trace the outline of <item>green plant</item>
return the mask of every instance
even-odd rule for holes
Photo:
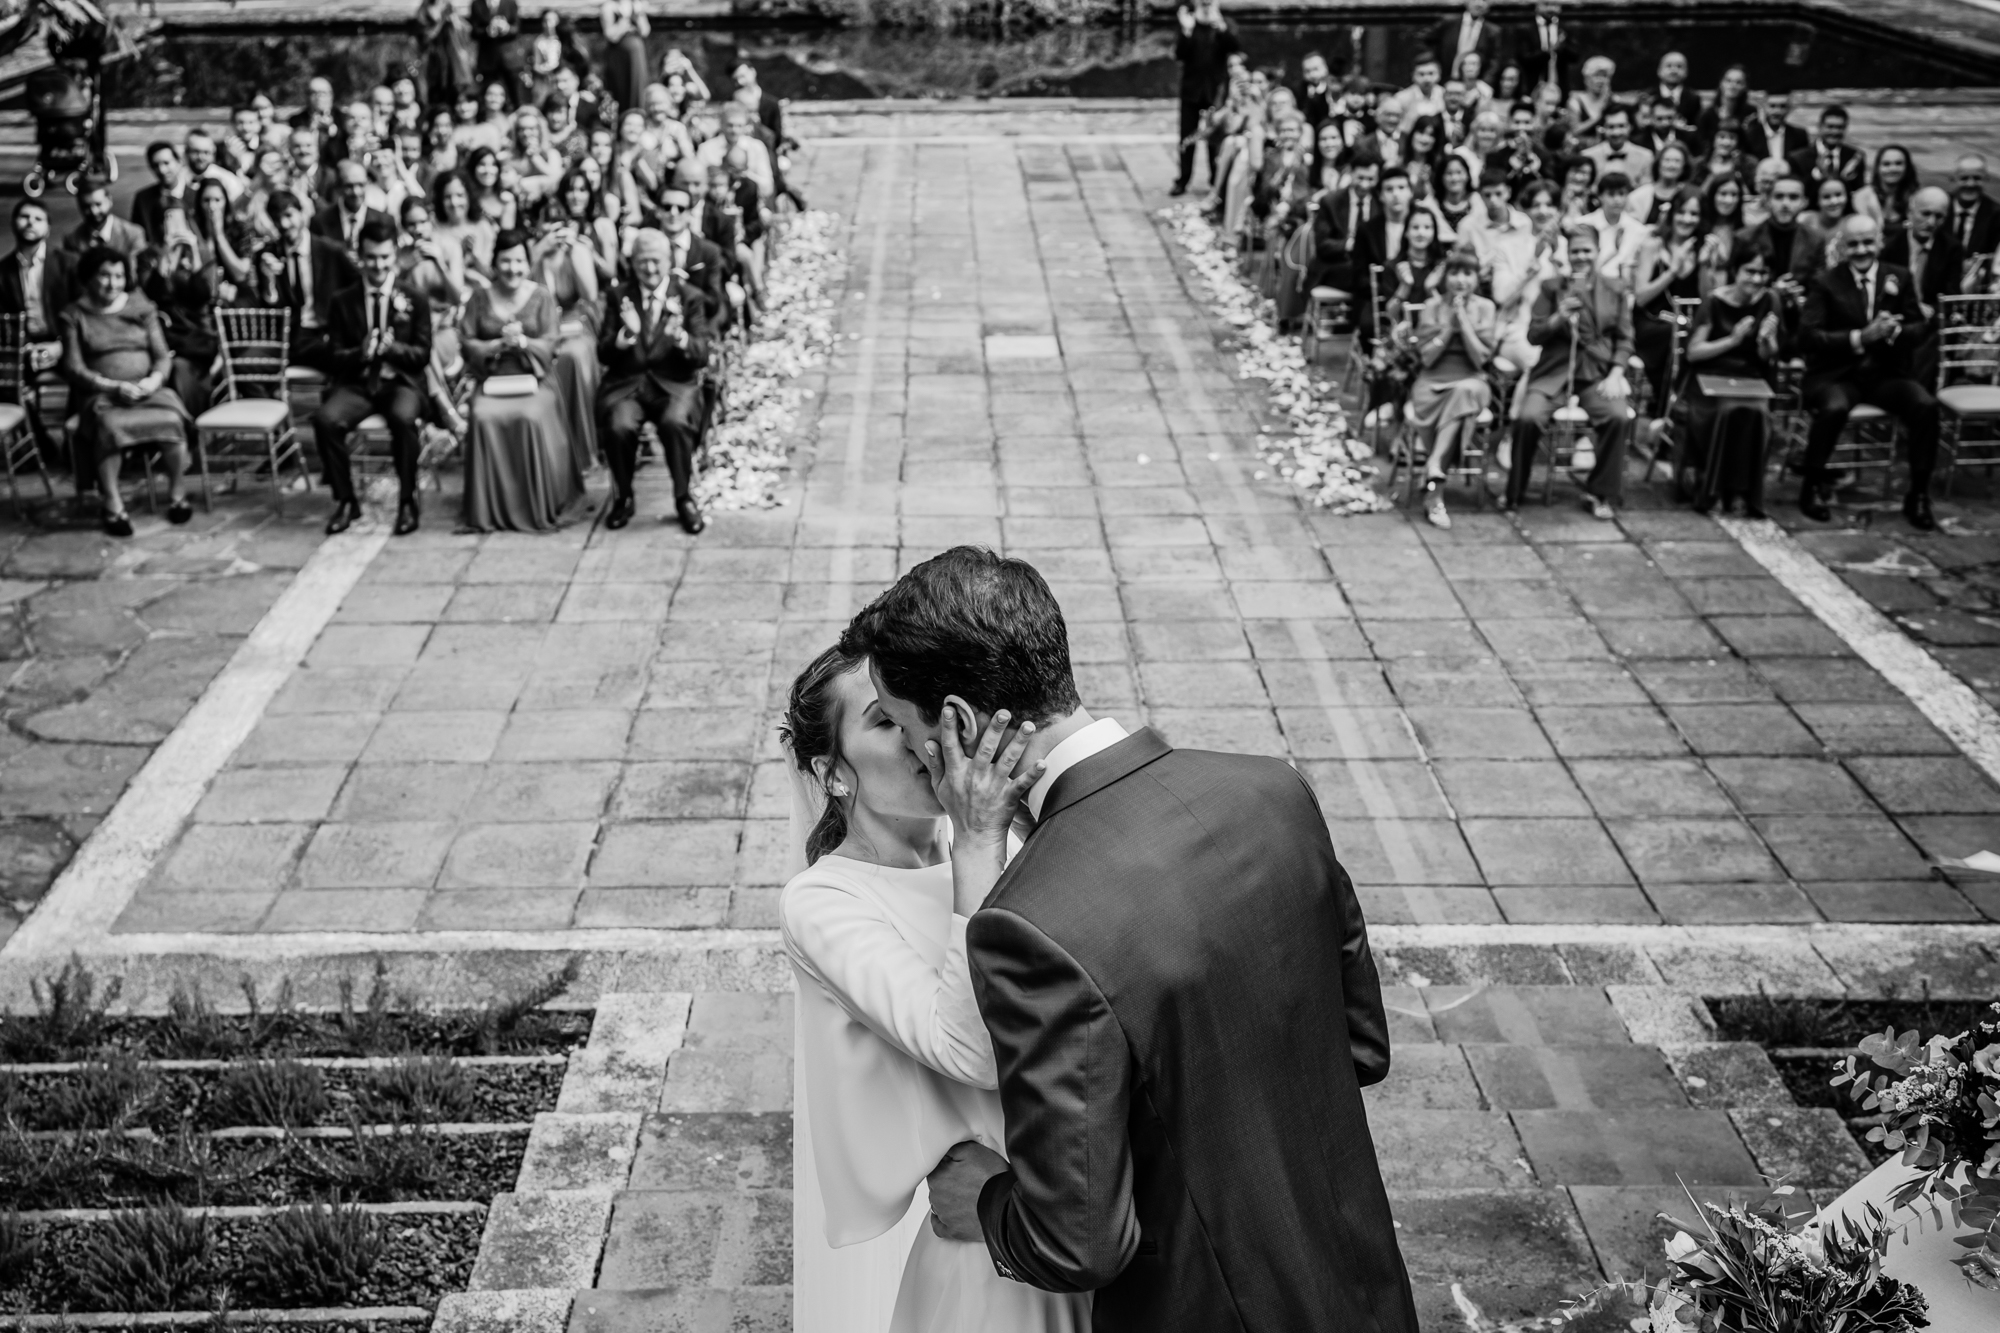
[[[330,1306],[346,1305],[365,1284],[384,1251],[384,1240],[379,1221],[356,1205],[340,1205],[337,1196],[331,1205],[298,1205],[271,1217],[253,1239],[242,1269],[252,1298],[265,1307]]]
[[[291,1128],[318,1124],[325,1118],[330,1104],[321,1072],[315,1067],[283,1059],[242,1064],[227,1070],[218,1084],[206,1119],[214,1126],[258,1125]]]
[[[1799,997],[1773,997],[1760,984],[1756,996],[1727,1000],[1734,1026],[1745,1033],[1748,1039],[1767,1048],[1800,1047],[1824,1047],[1837,1044],[1842,1018],[1838,1001]]]
[[[0,1014],[0,1059],[18,1063],[57,1061],[96,1050],[105,1039],[109,1009],[122,991],[122,979],[114,978],[100,989],[96,976],[74,954],[57,975],[31,980],[30,987],[37,1011],[32,1015]]]
[[[154,1069],[127,1055],[82,1066],[73,1076],[52,1086],[42,1115],[48,1129],[117,1129],[145,1119],[161,1096],[160,1078]]]
[[[408,1042],[392,1020],[394,1010],[412,1008],[409,997],[396,995],[389,985],[386,962],[378,957],[367,998],[358,1010],[355,1005],[355,987],[352,977],[343,977],[339,984],[340,1008],[334,1019],[334,1030],[342,1042],[357,1055],[380,1055],[405,1048]]]
[[[71,1288],[84,1308],[108,1311],[194,1309],[206,1294],[212,1278],[213,1239],[206,1219],[175,1205],[115,1214],[100,1226],[92,1228],[66,1270]]]
[[[350,1137],[343,1139],[299,1139],[294,1144],[305,1174],[341,1193],[369,1202],[387,1202],[431,1196],[443,1184],[446,1166],[439,1137],[431,1126],[421,1122],[395,1123],[377,1127],[366,1126],[356,1114],[349,1114]]]
[[[407,1056],[373,1074],[360,1099],[366,1113],[376,1120],[386,1123],[413,1119],[432,1122],[461,1122],[471,1119],[477,1110],[477,1094],[472,1080],[461,1066],[443,1056]]]
[[[288,977],[281,979],[267,1007],[253,979],[245,974],[239,977],[239,988],[246,998],[247,1015],[243,1022],[241,1049],[246,1052],[258,1051],[283,1037],[297,1033],[306,1023],[297,1008],[292,980]]]
[[[282,1141],[256,1150],[240,1144],[235,1151],[219,1152],[216,1140],[198,1133],[184,1121],[173,1134],[163,1137],[103,1136],[97,1146],[99,1165],[114,1185],[125,1181],[135,1188],[138,1202],[149,1201],[176,1194],[206,1203],[213,1191],[236,1185],[269,1169],[285,1156]]]
[[[0,1129],[0,1196],[21,1209],[64,1207],[70,1204],[99,1178],[106,1136],[97,1133],[31,1137],[16,1125]]]
[[[580,959],[572,954],[561,968],[551,972],[519,994],[490,1003],[479,1011],[474,1022],[474,1032],[481,1052],[488,1055],[503,1053],[521,1020],[530,1013],[565,993],[580,975]]]
[[[17,1212],[0,1213],[0,1289],[25,1282],[32,1271],[40,1251],[40,1235],[24,1224]]]

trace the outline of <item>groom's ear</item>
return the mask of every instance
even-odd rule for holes
[[[968,754],[974,749],[981,731],[982,723],[977,712],[962,696],[948,694],[942,707],[947,711],[940,722],[947,722],[955,729],[963,750]]]

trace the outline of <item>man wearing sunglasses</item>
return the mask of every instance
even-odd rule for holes
[[[687,190],[671,188],[662,192],[658,208],[662,230],[672,249],[671,267],[675,274],[702,292],[708,299],[710,335],[726,331],[734,319],[726,293],[727,264],[721,250],[713,243],[696,233],[692,225],[693,195]]]

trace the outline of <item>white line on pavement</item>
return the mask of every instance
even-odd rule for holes
[[[352,533],[324,541],[175,729],[158,747],[27,920],[0,949],[0,960],[55,956],[83,947],[107,934],[202,797],[212,779],[248,735],[387,538],[380,528],[367,534]]]
[[[1995,782],[2000,784],[2000,714],[1773,522],[1724,516],[1717,519],[1742,547],[1861,657],[1883,675]],[[1967,847],[1957,853],[1964,856],[1980,849]]]
[[[857,352],[854,390],[842,469],[842,487],[836,542],[831,552],[825,616],[831,620],[845,620],[854,614],[854,565],[858,510],[865,493],[865,461],[875,380],[890,212],[895,200],[894,186],[902,154],[892,149],[875,180],[876,191],[860,340]]]

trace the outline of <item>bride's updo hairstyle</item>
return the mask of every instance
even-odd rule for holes
[[[805,848],[808,865],[845,842],[848,827],[845,810],[829,789],[840,760],[839,741],[840,716],[833,683],[866,661],[863,657],[848,654],[838,646],[826,650],[800,673],[791,687],[785,718],[778,731],[804,778],[819,786],[826,800],[822,815],[807,835]]]
[[[852,660],[872,659],[873,668],[891,694],[914,705],[928,724],[936,724],[947,696],[957,695],[983,714],[1008,708],[1016,719],[1044,724],[1075,712],[1081,705],[1073,677],[1064,618],[1048,585],[1032,565],[975,546],[958,546],[914,567],[855,617],[837,647]]]

